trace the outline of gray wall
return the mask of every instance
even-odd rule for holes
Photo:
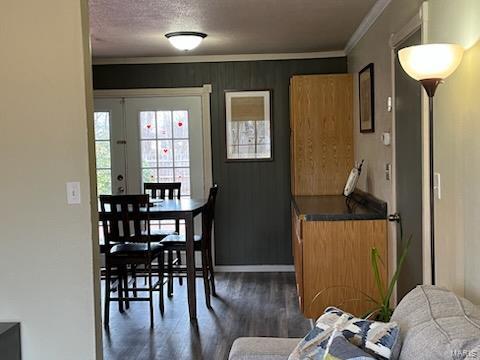
[[[354,99],[358,99],[358,72],[367,64],[374,63],[375,99],[375,133],[359,133],[359,117],[358,100],[354,100],[354,147],[355,161],[366,160],[357,187],[387,202],[389,211],[394,211],[393,205],[394,196],[392,182],[385,178],[385,165],[393,162],[392,147],[383,145],[380,136],[383,132],[392,132],[392,112],[388,112],[386,105],[387,98],[392,95],[392,68],[390,39],[391,33],[396,33],[406,25],[418,12],[423,0],[392,0],[376,21],[360,41],[348,54],[348,71],[354,74]],[[394,273],[397,261],[396,256],[396,237],[397,225],[391,222],[389,226],[388,264],[390,276]]]
[[[116,65],[96,65],[93,70],[95,89],[192,87],[212,83],[213,90],[211,98],[213,171],[214,180],[220,187],[215,228],[215,241],[216,263],[220,265],[247,265],[292,264],[290,237],[290,202],[289,99],[289,80],[292,75],[301,74],[342,73],[347,71],[346,57],[323,59],[260,61],[170,64]],[[224,91],[230,89],[272,89],[274,158],[273,162],[225,162],[225,114]]]

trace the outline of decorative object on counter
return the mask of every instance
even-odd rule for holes
[[[359,73],[359,104],[360,126],[360,133],[372,133],[375,131],[374,124],[374,104],[375,106],[374,97],[374,64],[370,63],[362,69]]]
[[[322,359],[327,351],[332,355],[336,352],[340,352],[347,349],[336,348],[340,343],[335,344],[335,339],[345,339],[349,344],[366,353],[364,356],[377,359],[396,359],[401,348],[400,331],[398,324],[394,322],[385,323],[357,318],[352,315],[334,307],[328,307],[323,314],[316,322],[315,326],[299,343],[290,355],[288,360],[313,359]],[[345,359],[349,358],[335,356],[334,358]],[[347,350],[352,351],[351,346]]]
[[[226,117],[226,138],[227,160],[273,160],[273,155],[272,146],[273,142],[272,137],[271,108],[271,90],[264,90],[260,91],[225,91]]]
[[[433,286],[436,282],[435,267],[435,247],[434,204],[434,158],[433,154],[434,150],[433,98],[437,87],[445,79],[453,73],[460,64],[463,54],[464,49],[459,45],[455,44],[425,44],[423,45],[411,46],[399,50],[398,54],[400,63],[402,67],[408,75],[422,84],[429,98],[429,146],[430,188],[430,229],[431,263],[431,282]]]
[[[344,196],[349,197],[354,191],[359,178],[364,160],[362,159],[351,171],[348,178],[343,192]]]

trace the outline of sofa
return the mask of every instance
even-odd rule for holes
[[[480,308],[468,301],[441,287],[423,285],[418,286],[404,297],[395,310],[392,317],[392,321],[396,321],[400,327],[400,335],[402,344],[399,360],[480,359]],[[236,339],[230,351],[229,360],[287,360],[289,355],[301,339],[285,338],[246,337]]]

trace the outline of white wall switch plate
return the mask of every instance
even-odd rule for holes
[[[67,203],[70,204],[79,204],[81,203],[80,182],[67,182],[66,185],[67,199]]]
[[[391,136],[390,132],[384,132],[383,134],[382,132],[381,138],[384,145],[387,146],[391,145]]]

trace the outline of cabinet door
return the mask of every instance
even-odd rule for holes
[[[291,80],[291,134],[292,194],[297,195],[324,195],[341,194],[350,170],[353,165],[353,83],[351,74],[337,74],[335,75],[320,75],[294,76]]]

